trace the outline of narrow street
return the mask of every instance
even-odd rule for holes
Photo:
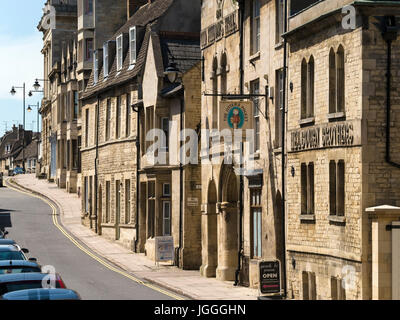
[[[54,266],[56,272],[60,274],[67,287],[77,291],[83,299],[98,300],[164,300],[172,298],[135,282],[107,268],[74,245],[52,222],[52,209],[42,200],[4,187],[0,189],[0,227],[5,226],[9,233],[8,238],[13,239],[22,247],[29,249],[28,257],[35,257],[42,266],[49,265]]]

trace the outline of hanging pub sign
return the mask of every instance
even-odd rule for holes
[[[259,263],[260,285],[260,290],[261,294],[279,294],[281,291],[281,278],[280,274],[281,272],[280,267],[280,263],[277,259],[273,261],[263,261]]]
[[[237,129],[242,130],[253,129],[253,102],[249,101],[220,101],[219,118],[219,130],[228,129]]]

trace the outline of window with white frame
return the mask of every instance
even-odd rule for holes
[[[164,139],[165,139],[162,143],[162,145],[166,152],[167,150],[168,152],[169,144],[169,119],[168,117],[164,117],[162,118],[161,119],[161,128],[165,135],[163,138]]]
[[[255,54],[255,53],[259,52],[260,48],[260,0],[253,0],[252,2],[252,6],[251,27],[251,35],[252,39],[251,54]]]
[[[130,64],[132,65],[136,63],[137,54],[136,41],[136,28],[135,26],[130,28],[129,33],[130,49],[129,47],[130,55]]]
[[[261,200],[262,188],[250,188],[251,194],[251,218],[252,220],[251,225],[252,237],[251,241],[252,255],[253,258],[261,258],[262,254],[262,205]]]
[[[170,201],[163,201],[163,236],[170,236],[171,234],[171,205]]]
[[[93,70],[94,76],[93,80],[94,84],[97,84],[98,80],[98,62],[98,51],[96,50],[93,55]]]
[[[259,102],[259,98],[254,96],[253,100],[254,128],[254,150],[255,152],[259,151],[260,147],[260,121]],[[252,81],[250,85],[251,87],[251,94],[259,94],[260,92],[259,83],[259,79]]]
[[[171,196],[170,185],[170,183],[164,183],[163,186],[163,195],[164,197],[168,197]]]
[[[104,77],[105,79],[108,75],[109,71],[109,57],[108,48],[108,44],[106,41],[103,46],[103,63]]]
[[[118,36],[116,40],[117,44],[117,69],[118,71],[122,69],[123,61],[123,35],[121,34],[122,35]]]

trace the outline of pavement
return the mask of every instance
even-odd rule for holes
[[[235,287],[232,282],[219,281],[214,278],[206,278],[201,276],[199,271],[182,270],[174,266],[163,264],[156,265],[143,254],[135,253],[124,247],[117,241],[111,241],[103,237],[99,236],[90,229],[81,224],[81,199],[75,194],[69,194],[63,189],[59,189],[54,183],[50,183],[46,180],[40,180],[36,178],[34,174],[17,175],[12,180],[18,185],[37,194],[39,194],[49,199],[59,207],[61,213],[60,217],[63,227],[74,237],[79,240],[98,255],[111,262],[126,271],[144,280],[194,300],[256,300],[258,296],[258,290],[239,286]]]

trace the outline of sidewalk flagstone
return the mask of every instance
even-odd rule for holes
[[[116,265],[128,272],[132,273],[146,281],[151,282],[175,292],[200,300],[256,300],[259,292],[255,289],[251,289],[244,287],[237,287],[233,286],[233,282],[227,282],[219,281],[214,278],[207,278],[200,276],[199,271],[182,270],[176,267],[166,264],[160,264],[158,267],[143,254],[134,253],[121,245],[116,241],[111,241],[100,236],[81,224],[81,214],[80,203],[81,199],[75,194],[69,194],[65,190],[57,188],[54,183],[50,183],[45,180],[36,179],[34,174],[18,175],[13,178],[16,183],[30,190],[41,194],[47,197],[56,203],[61,208],[61,221],[64,227],[75,237],[100,256],[112,262]]]

